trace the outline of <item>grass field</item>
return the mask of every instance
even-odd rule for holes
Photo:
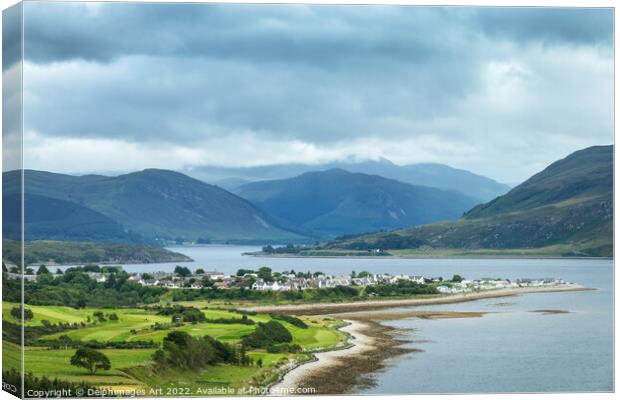
[[[85,369],[72,366],[69,361],[76,349],[54,349],[30,346],[25,348],[25,370],[39,376],[46,376],[74,382],[85,382],[103,388],[135,389],[156,387],[170,390],[181,384],[194,389],[224,386],[239,388],[263,385],[276,379],[279,373],[279,366],[293,359],[306,359],[308,354],[273,354],[258,350],[247,353],[255,361],[262,359],[262,368],[251,366],[215,365],[201,371],[168,372],[164,375],[156,375],[148,366],[156,349],[107,349],[101,350],[111,360],[112,368],[107,371],[100,371],[95,375],[89,375]],[[39,326],[45,319],[54,325],[60,322],[71,323],[85,323],[84,327],[42,336],[42,340],[56,339],[64,334],[75,340],[85,341],[96,340],[100,342],[141,341],[153,341],[159,344],[171,330],[184,331],[194,336],[208,335],[225,342],[236,343],[244,336],[256,330],[256,325],[211,323],[186,324],[161,330],[152,329],[155,323],[171,323],[171,316],[164,316],[142,309],[77,309],[57,306],[25,306],[33,312],[33,319],[27,322],[27,326]],[[304,319],[309,328],[303,329],[282,321],[278,321],[291,332],[294,344],[298,344],[306,351],[315,350],[339,346],[345,341],[345,335],[336,330],[338,322],[330,318],[313,317]],[[20,368],[20,348],[16,345],[3,340],[3,369]],[[240,318],[240,314],[220,309],[202,309],[207,319],[226,318]],[[10,310],[18,305],[11,303],[3,303],[3,318],[10,322],[18,322],[10,314]],[[257,322],[267,322],[272,318],[268,315],[252,315],[248,317]],[[92,314],[99,311],[104,313],[106,321],[93,323],[97,318]],[[118,315],[118,321],[109,321],[107,317],[112,312]],[[184,393],[170,393],[178,395]]]

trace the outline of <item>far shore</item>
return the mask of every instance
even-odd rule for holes
[[[577,285],[568,285],[570,286],[548,287],[533,287],[500,289],[456,294],[442,295],[436,297],[424,298],[412,298],[385,300],[376,300],[342,303],[320,303],[270,306],[243,307],[245,310],[263,313],[282,313],[302,315],[312,315],[338,313],[386,308],[406,306],[447,304],[471,301],[488,298],[493,298],[513,296],[529,293],[539,293],[596,290],[597,289],[587,288]]]
[[[451,260],[458,259],[521,259],[568,260],[613,260],[613,257],[584,257],[536,254],[528,255],[506,254],[458,254],[452,255],[428,253],[416,255],[389,255],[379,256],[357,255],[310,255],[288,254],[270,254],[255,252],[243,253],[242,255],[260,258],[296,258],[303,259],[307,258],[326,259],[419,259],[447,259]]]

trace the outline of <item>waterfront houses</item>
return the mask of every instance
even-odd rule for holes
[[[127,282],[144,286],[159,287],[170,289],[196,289],[213,288],[218,289],[241,288],[259,291],[290,291],[331,288],[346,286],[368,287],[375,285],[397,285],[402,282],[420,284],[432,284],[440,294],[450,294],[511,288],[569,285],[570,283],[558,278],[529,278],[509,279],[493,278],[467,279],[461,278],[453,280],[445,281],[439,276],[428,277],[404,274],[395,275],[387,274],[371,274],[367,272],[360,273],[334,275],[319,273],[312,274],[294,273],[294,271],[271,274],[270,268],[267,276],[255,271],[244,270],[240,275],[229,275],[215,270],[207,271],[199,268],[194,273],[182,274],[160,271],[145,273],[132,273],[128,275]],[[83,272],[91,279],[99,283],[105,283],[114,272],[89,272]],[[22,278],[28,281],[36,281],[40,275],[30,274],[21,275],[17,273],[6,271],[7,277],[17,279]],[[53,277],[60,276],[56,274],[49,274]]]

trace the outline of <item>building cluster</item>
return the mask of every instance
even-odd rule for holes
[[[341,286],[367,286],[381,284],[395,284],[402,280],[414,282],[421,284],[425,282],[425,278],[421,276],[407,275],[397,275],[393,276],[388,274],[366,275],[362,277],[353,277],[350,275],[342,275],[334,276],[321,274],[310,278],[300,277],[292,274],[282,275],[280,280],[269,281],[259,278],[252,284],[251,289],[256,290],[286,291],[291,290],[296,290],[330,288]]]
[[[213,283],[213,287],[224,288],[231,287],[235,281],[235,277],[216,271],[207,271],[190,275],[184,277],[173,273],[159,271],[146,274],[133,274],[129,276],[128,281],[132,283],[136,283],[145,286],[152,286],[163,287],[171,289],[178,289],[182,288],[199,289],[203,288],[205,279],[207,279]]]
[[[183,277],[177,273],[167,272],[131,273],[127,281],[145,286],[160,287],[171,289],[201,289],[207,286],[222,289],[237,287],[260,291],[286,291],[354,286],[363,287],[375,285],[393,285],[403,281],[412,282],[420,284],[429,283],[436,283],[438,292],[445,294],[463,293],[477,291],[510,288],[556,286],[570,284],[562,279],[554,278],[539,278],[535,279],[523,278],[512,280],[508,279],[486,278],[472,280],[464,279],[459,282],[451,281],[443,281],[441,277],[426,277],[418,275],[405,275],[375,274],[363,273],[359,275],[344,275],[276,273],[270,279],[261,277],[259,273],[253,272],[246,273],[242,276],[228,275],[222,272],[198,270]],[[105,283],[111,273],[105,272],[85,272],[89,277],[97,282]],[[9,278],[22,278],[33,281],[38,279],[39,275],[29,274],[22,275],[8,271]]]
[[[487,290],[510,288],[535,287],[554,286],[567,284],[567,282],[562,279],[552,278],[540,278],[534,279],[522,278],[514,280],[506,279],[482,278],[483,279],[470,280],[463,279],[461,282],[438,286],[437,289],[440,293],[461,293],[474,291]]]

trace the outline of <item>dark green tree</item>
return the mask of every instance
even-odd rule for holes
[[[260,278],[268,282],[274,281],[273,280],[272,272],[271,268],[265,267],[260,267],[257,273],[258,278]]]
[[[22,308],[20,307],[13,307],[11,310],[11,316],[16,319],[21,319],[22,317]],[[29,320],[33,319],[33,313],[31,309],[26,308],[25,310],[24,308],[24,320]]]
[[[174,272],[177,275],[181,277],[186,277],[191,275],[191,271],[186,267],[180,266],[176,266]]]
[[[41,264],[37,272],[37,275],[47,274],[51,273],[50,272],[47,267],[43,264]]]
[[[87,369],[92,376],[99,370],[109,370],[111,367],[111,363],[106,355],[94,349],[84,347],[77,350],[70,360],[71,365]]]

